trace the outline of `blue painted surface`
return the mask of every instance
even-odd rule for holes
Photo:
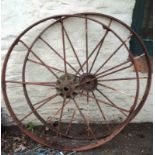
[[[135,7],[133,12],[133,16],[131,28],[138,34],[140,35],[140,31],[142,27],[144,16],[144,9],[145,11],[144,7],[145,9],[146,0],[136,0]],[[137,42],[135,38],[131,38],[130,44],[130,48],[131,50],[134,55],[139,55],[143,53],[143,51],[140,46]],[[148,40],[144,38],[141,37],[147,49],[150,56],[153,56],[153,40]]]

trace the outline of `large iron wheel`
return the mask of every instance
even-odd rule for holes
[[[60,15],[47,18],[35,23],[22,32],[16,39],[11,46],[6,56],[3,67],[2,74],[2,91],[6,105],[13,119],[22,131],[36,141],[49,147],[54,147],[63,150],[69,150],[82,151],[94,148],[104,144],[112,139],[123,130],[126,125],[133,119],[143,106],[149,92],[151,80],[151,71],[150,64],[146,49],[137,34],[128,26],[122,22],[110,16],[97,13],[82,13],[73,15]],[[148,72],[144,75],[138,71],[134,61],[140,57],[134,57],[129,48],[129,42],[132,36],[141,47],[143,55],[147,64]],[[29,120],[34,121],[49,129],[48,135],[42,132],[32,132],[25,127]],[[18,104],[21,104],[21,111],[16,109],[15,96],[11,95],[15,89],[19,89],[19,94],[15,95],[20,97]],[[13,75],[19,74],[10,78],[8,75],[10,70]],[[18,65],[21,69],[16,70],[13,64]],[[32,33],[34,33],[34,37],[28,39],[24,36],[33,36]],[[77,131],[77,122],[81,124],[80,128]],[[99,128],[94,127],[96,122],[99,124]],[[18,52],[19,47],[23,52]],[[41,25],[41,28],[37,29],[37,27]],[[22,54],[19,59],[18,57],[18,55]],[[125,35],[120,34],[123,32]],[[94,36],[100,36],[97,38]],[[58,39],[60,40],[58,45]]]

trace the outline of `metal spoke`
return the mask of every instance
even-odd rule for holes
[[[98,85],[99,85],[112,90],[123,94],[131,98],[135,98],[135,96],[130,95],[127,93],[121,90],[119,90],[115,88],[108,86],[104,84],[98,83]],[[139,98],[137,99],[141,101],[143,99]]]
[[[43,41],[56,55],[64,61],[64,58],[58,53],[60,52],[58,52],[48,43],[41,37],[38,38]],[[66,63],[73,71],[77,73],[76,69],[68,62],[66,60]],[[80,75],[79,72],[78,74]],[[76,73],[76,75],[77,75],[77,74]]]
[[[86,49],[86,61],[88,58],[88,21],[86,16],[85,21],[85,35],[86,43],[85,41]],[[88,60],[86,63],[86,73],[88,73]]]
[[[103,67],[107,62],[108,64],[108,62],[119,50],[123,45],[125,45],[126,42],[131,38],[132,34],[129,36],[128,37],[125,41],[123,41],[119,47],[113,52],[101,66],[96,70],[95,74],[96,74],[102,69],[100,68],[104,68]]]
[[[38,105],[39,103],[40,105],[36,108],[31,111],[30,113],[27,114],[26,116],[23,117],[22,119],[20,119],[21,122],[26,119],[27,117],[34,113],[37,110],[50,101],[50,100],[54,99],[56,96],[58,96],[56,93],[55,95],[49,97],[38,102],[33,105],[33,106]],[[40,104],[41,102],[42,104]],[[42,103],[43,102],[43,103]]]
[[[81,90],[80,97],[82,97],[82,93],[83,95],[84,90]]]
[[[46,66],[48,67],[51,68],[51,69],[59,72],[63,72],[64,74],[64,71],[54,67],[50,66],[47,65],[45,66],[44,64],[41,63],[33,60],[31,59],[29,59],[27,60],[36,64],[38,64],[42,66],[43,66],[47,67]]]
[[[99,54],[100,50],[107,35],[108,35],[109,29],[106,29],[106,31],[104,35],[103,39],[99,47],[97,53],[96,51],[96,55],[93,62],[91,67],[89,71],[89,74],[91,72],[96,61]],[[108,28],[110,28],[112,21],[112,20],[111,18],[108,26]]]
[[[62,105],[59,119],[58,126],[57,135],[59,135],[61,122],[64,109],[66,102],[66,96],[64,96],[63,104]]]
[[[68,135],[69,132],[72,125],[73,120],[75,116],[77,110],[74,110],[73,114],[72,115],[71,119],[67,127],[66,134]]]
[[[115,73],[129,68],[134,65],[132,64],[131,64],[127,66],[116,70],[106,74],[101,75],[97,77],[98,79],[104,77]]]
[[[79,74],[79,73],[82,68],[87,62],[95,52],[98,47],[99,47],[102,42],[103,38],[104,40],[104,35],[99,42],[97,44],[88,57],[88,59],[84,61],[84,63],[82,65],[76,73],[76,75]]]
[[[73,99],[74,102],[79,112],[86,124],[88,129],[94,138],[96,141],[97,139],[89,124],[88,121],[80,109],[75,99]]]
[[[124,62],[117,65],[106,70],[95,75],[98,76],[105,73],[114,69],[116,69],[124,65],[129,63],[131,61],[128,60]]]
[[[67,69],[66,60],[66,56],[65,43],[64,29],[63,26],[63,20],[60,20],[61,25],[62,37],[63,50],[64,64],[65,76],[66,74],[65,78],[67,75]]]
[[[126,78],[119,78],[109,79],[97,80],[100,81],[117,81],[128,80],[126,81],[131,80],[137,80],[137,78],[135,77],[130,77]],[[139,77],[139,79],[147,79],[149,77]]]
[[[88,124],[90,124],[89,111],[89,92],[87,92],[87,116]],[[89,130],[87,131],[88,133],[88,137],[89,135]]]
[[[96,98],[98,101],[99,102],[103,103],[103,104],[111,106],[115,108],[117,108],[125,112],[129,112],[129,110],[119,107],[115,105],[113,105],[107,102]],[[94,97],[89,95],[89,98],[96,100],[95,99]],[[87,94],[83,93],[82,94],[83,96],[87,96]]]
[[[48,67],[54,70],[59,72],[64,73],[64,71],[54,67],[46,65]],[[38,64],[44,66],[44,64],[38,62],[31,59],[28,59],[28,61]],[[69,74],[71,74],[70,72]],[[73,73],[72,75],[74,75]],[[77,77],[79,77],[78,75]]]
[[[97,99],[96,98],[96,97],[93,91],[92,90],[92,94],[94,98],[99,109],[104,121],[105,122],[107,127],[109,131],[111,131],[111,127],[110,127],[109,123],[108,123],[103,111]]]
[[[50,117],[49,122],[52,122],[55,116],[59,114],[62,109],[62,107],[60,108],[56,111],[52,117]],[[65,106],[71,101],[69,100],[67,101],[66,102],[64,105]]]
[[[69,42],[73,52],[80,67],[81,67],[81,64],[77,54],[75,50],[71,40],[66,29],[64,25],[62,25],[67,38]],[[83,69],[82,67],[82,70],[84,73]]]
[[[90,82],[96,79],[99,80],[101,78],[115,73],[126,69],[131,67],[133,64],[131,64],[127,66],[116,70],[112,72],[105,74],[99,76],[91,79],[83,82],[77,85],[78,86],[80,86],[88,82]]]
[[[111,104],[112,105],[117,109],[125,116],[127,117],[128,116],[122,109],[118,108],[115,107],[119,107],[117,105],[112,102],[112,100],[111,100],[102,92],[97,88],[96,89],[104,98],[108,100]]]
[[[48,67],[40,57],[31,50],[33,49],[31,49],[21,40],[18,41],[20,42],[34,55],[43,65],[44,63],[44,65],[56,78],[57,80],[58,78],[58,76],[54,73],[52,69]]]
[[[47,86],[51,86],[55,87],[56,85],[56,83],[54,82],[27,82],[19,81],[15,81],[7,80],[6,83],[11,83],[20,84],[33,85]]]

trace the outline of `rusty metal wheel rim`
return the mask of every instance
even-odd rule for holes
[[[126,25],[120,21],[112,17],[106,15],[93,13],[82,13],[84,14],[68,15],[61,15],[47,18],[40,21],[34,24],[27,29],[20,35],[19,36],[12,45],[9,50],[4,63],[2,74],[2,89],[4,97],[4,99],[9,110],[9,111],[13,117],[19,127],[23,132],[31,137],[38,142],[48,146],[52,146],[52,144],[49,144],[45,139],[41,138],[34,134],[26,130],[16,116],[12,109],[7,96],[6,89],[6,83],[5,76],[7,64],[7,62],[12,51],[14,47],[23,35],[30,29],[36,25],[47,20],[49,20],[53,18],[57,18],[59,20],[64,20],[65,18],[76,17],[84,18],[88,20],[95,20],[91,18],[85,18],[85,15],[90,15],[99,16],[103,17],[108,18],[113,21],[115,21],[121,24],[127,28],[136,38],[139,42],[144,50],[144,52],[148,65],[149,70],[148,73],[147,84],[145,92],[142,99],[138,105],[137,107],[136,104],[138,96],[139,75],[137,70],[135,64],[134,65],[136,73],[137,79],[136,77],[137,83],[137,94],[135,98],[135,103],[132,109],[132,111],[130,115],[128,117],[123,123],[119,125],[119,128],[115,129],[111,135],[110,136],[100,140],[93,144],[90,144],[85,146],[74,148],[64,147],[60,147],[60,149],[67,150],[75,150],[80,151],[85,150],[99,146],[105,143],[110,140],[118,134],[134,117],[139,111],[143,105],[146,99],[150,87],[151,79],[151,73],[150,66],[146,50],[143,44],[137,35]],[[27,86],[24,84],[25,80],[24,78],[23,81],[23,87]],[[133,59],[133,57],[131,54],[131,58]],[[33,110],[33,107],[30,108]],[[110,31],[113,31],[110,29],[109,27]],[[104,25],[105,27],[107,26],[105,25]],[[24,72],[23,72],[24,74],[26,73]],[[130,51],[129,54],[130,56]]]
[[[26,57],[25,58],[25,62],[23,66],[23,82],[25,82],[25,69],[28,58],[28,56],[31,51],[30,51],[31,49],[38,40],[39,39],[43,40],[44,42],[46,41],[41,38],[41,35],[45,33],[45,31],[51,27],[51,25],[53,26],[54,24],[60,22],[60,20],[57,21],[53,23],[48,26],[39,34],[31,45],[29,49],[28,48],[28,53]],[[23,85],[25,96],[26,94],[27,101],[29,104],[31,109],[34,110],[34,109],[31,102],[29,97],[27,93],[26,86],[27,85]],[[35,114],[38,119],[46,125],[47,125],[45,120],[39,115],[37,111],[35,111]],[[136,107],[136,103],[138,95],[138,85],[139,85],[137,81],[137,90],[133,108],[133,110],[135,105]],[[102,26],[107,27],[108,30],[108,26],[105,25],[95,20],[91,19],[92,20],[99,23],[100,24],[102,24]],[[129,50],[126,45],[125,46],[129,53],[130,57],[132,57],[132,55],[131,55]],[[61,134],[62,135],[63,135],[69,138],[73,138],[72,136]],[[76,137],[76,139],[84,139],[86,138]],[[74,16],[76,15],[70,17],[75,17],[82,18],[84,17]],[[137,80],[139,80],[138,77],[138,76],[136,73],[137,78],[136,76]],[[110,18],[109,25],[112,21]],[[123,42],[124,44],[123,40],[120,39],[123,45]],[[116,37],[120,37],[117,35],[116,33]],[[94,95],[96,94],[93,94],[93,97],[95,97]],[[73,70],[75,71],[74,67]],[[114,30],[113,33],[115,33]],[[46,44],[50,45],[47,43],[46,43]],[[23,44],[25,45],[24,42]]]

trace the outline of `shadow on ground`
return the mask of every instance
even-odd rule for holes
[[[86,152],[80,153],[77,154],[80,155],[153,155],[153,127],[152,123],[145,123],[141,124],[131,124],[126,127],[122,132],[111,141],[103,146],[100,147]]]
[[[138,124],[130,124],[117,136],[111,141],[108,143],[102,146],[95,149],[84,152],[79,152],[75,154],[80,155],[153,155],[153,124],[151,123],[142,123]],[[6,150],[11,153],[9,153],[6,153],[11,155],[13,154],[11,150],[13,150],[15,146],[13,145],[15,144],[13,138],[11,137],[18,137],[13,129],[9,128],[5,128],[5,131],[2,132],[2,151],[6,152]],[[24,135],[23,134],[24,139],[25,143],[27,143],[27,141],[30,145],[30,139],[26,140]],[[30,148],[35,147],[39,144],[37,144],[32,141],[33,145],[30,146],[32,147]],[[5,133],[6,135],[8,134],[10,138],[9,140],[7,136],[5,140]],[[23,144],[26,145],[28,145],[27,144]],[[22,140],[22,137],[20,137],[21,138]],[[8,145],[7,143],[8,141]],[[9,150],[10,148],[10,152]]]

